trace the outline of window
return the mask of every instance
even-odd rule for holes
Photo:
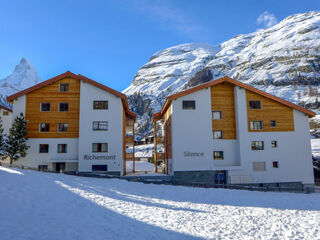
[[[250,121],[250,129],[253,130],[263,130],[263,121]]]
[[[189,100],[187,101],[182,101],[182,108],[185,110],[193,110],[197,107],[195,105],[195,101],[193,100]]]
[[[224,137],[222,135],[222,131],[218,130],[214,130],[213,133],[213,139],[221,139]]]
[[[279,164],[278,161],[273,161],[273,168],[279,168]]]
[[[58,144],[57,148],[57,152],[60,153],[67,153],[67,144]]]
[[[49,132],[49,123],[40,123],[40,130],[39,128],[40,132]]]
[[[108,109],[108,101],[93,101],[93,109]]]
[[[264,142],[262,141],[252,141],[252,150],[264,150]]]
[[[9,114],[9,112],[7,111],[3,111],[3,115],[6,116],[10,115]]]
[[[92,152],[108,152],[108,144],[106,143],[93,143],[92,146]]]
[[[212,119],[217,120],[222,119],[222,112],[220,111],[212,111]]]
[[[277,148],[277,141],[273,140],[272,142],[271,140],[271,144],[272,148]]]
[[[249,109],[261,109],[261,101],[257,100],[250,100],[249,103]]]
[[[276,121],[275,120],[271,120],[270,123],[270,127],[276,127]]]
[[[48,171],[48,165],[38,165],[38,170],[41,171]]]
[[[60,92],[69,92],[69,84],[67,83],[61,83],[60,86]]]
[[[49,112],[50,110],[50,103],[41,103],[41,110],[40,108],[41,112]]]
[[[264,162],[253,162],[253,171],[266,171],[266,163]]]
[[[93,130],[107,131],[108,129],[108,122],[106,121],[93,121]]]
[[[59,103],[59,112],[67,112],[68,110],[68,103]]]
[[[58,132],[67,132],[68,130],[68,124],[66,123],[58,123]]]
[[[214,150],[213,155],[214,160],[223,160],[224,158],[224,156],[223,151],[215,151]]]
[[[39,153],[48,153],[49,151],[49,145],[47,144],[40,144],[39,147]]]
[[[92,165],[92,171],[107,171],[107,165]]]

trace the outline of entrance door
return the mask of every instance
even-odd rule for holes
[[[56,163],[56,172],[61,172],[61,173],[65,171],[65,163]]]
[[[227,172],[225,171],[215,171],[214,174],[214,178],[215,184],[226,184],[227,182]]]

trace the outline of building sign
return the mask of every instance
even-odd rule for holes
[[[98,155],[90,154],[92,155],[85,154],[84,156],[84,160],[116,160],[116,155],[102,155],[102,156],[100,155],[96,156]]]
[[[202,152],[196,152],[192,153],[194,152],[185,151],[184,153],[184,157],[203,157],[204,155],[204,153]]]

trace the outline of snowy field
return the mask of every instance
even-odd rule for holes
[[[115,179],[105,179],[89,178],[11,169],[0,167],[0,240],[6,240],[25,239],[23,240],[54,239],[68,240],[73,239],[170,239],[320,239],[320,194],[269,193],[218,189],[205,189],[136,183]]]

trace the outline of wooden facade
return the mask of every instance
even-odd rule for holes
[[[72,78],[65,78],[26,94],[26,109],[27,131],[28,131],[27,138],[79,138],[79,119],[80,97],[80,81]],[[58,123],[68,123],[68,128],[67,132],[58,132]],[[49,123],[49,132],[40,132],[39,127],[40,123]],[[69,92],[60,92],[60,83],[69,83]],[[41,103],[50,103],[50,111],[46,112],[41,112]],[[59,103],[68,103],[68,111],[64,112],[59,112]]]
[[[246,90],[247,109],[248,123],[248,132],[275,132],[290,131],[294,131],[294,124],[293,109],[269,98],[265,97],[261,95],[248,90]],[[263,130],[250,130],[250,121],[263,121]],[[249,100],[257,100],[261,101],[261,109],[249,109]],[[270,127],[270,121],[276,121],[276,127]]]
[[[223,132],[223,139],[237,139],[236,132],[235,110],[234,89],[234,85],[226,83],[215,85],[211,87],[211,111],[221,111],[222,115],[222,119],[216,120],[212,120],[212,130],[219,130]]]

